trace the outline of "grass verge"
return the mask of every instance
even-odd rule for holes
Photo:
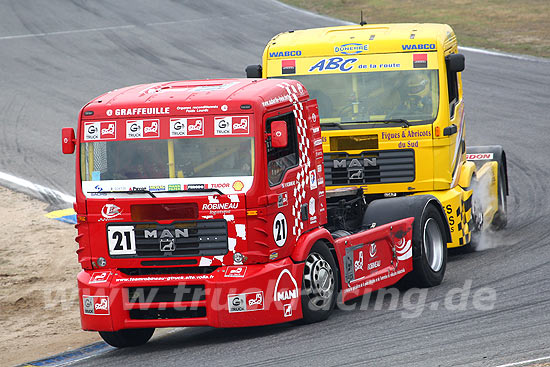
[[[283,0],[285,3],[321,14],[358,23],[360,19],[360,11],[363,10],[365,20],[369,23],[396,23],[413,22],[446,23],[452,26],[457,35],[460,45],[498,50],[507,52],[527,54],[542,57],[550,57],[550,0],[526,0],[522,1],[500,0],[448,0],[443,2],[434,0],[320,0],[313,1],[307,0]]]

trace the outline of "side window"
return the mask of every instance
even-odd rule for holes
[[[458,102],[458,89],[457,74],[458,73],[454,72],[447,71],[448,88],[449,100],[450,116],[451,120],[454,117],[454,113],[455,107]]]
[[[288,134],[288,143],[286,147],[280,148],[275,148],[271,147],[271,141],[267,140],[267,165],[268,179],[270,186],[275,186],[281,183],[287,170],[298,165],[298,144],[296,124],[293,113],[284,115],[269,119],[266,122],[266,131],[269,135],[271,132],[271,122],[278,120],[286,121]]]

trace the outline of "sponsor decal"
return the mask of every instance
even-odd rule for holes
[[[274,260],[278,258],[278,252],[274,252],[270,254],[269,257],[270,260]]]
[[[234,182],[232,186],[235,191],[239,191],[243,190],[244,186],[244,183],[242,181],[238,180]]]
[[[276,216],[273,223],[273,237],[275,242],[278,247],[283,247],[286,241],[288,229],[287,226],[287,221],[285,216],[283,213],[279,212]]]
[[[207,186],[209,185],[205,184],[187,184],[189,185],[184,185],[184,190],[191,190],[189,191],[198,190],[203,190],[208,188]]]
[[[264,309],[264,296],[263,291],[249,293],[228,295],[228,310],[230,313],[243,312],[255,311]]]
[[[379,260],[377,260],[372,262],[367,265],[367,270],[372,270],[376,269],[381,266],[381,261]]]
[[[318,72],[327,71],[338,70],[342,72],[347,72],[353,69],[353,64],[359,59],[355,58],[347,58],[345,59],[341,57],[332,57],[330,58],[321,60],[309,68],[308,72],[320,71]]]
[[[354,269],[356,273],[359,270],[363,270],[363,259],[364,261],[363,255],[363,251],[359,251],[358,259],[355,261],[354,262]]]
[[[284,310],[284,317],[291,317],[292,315],[292,305],[290,304],[285,304],[284,306],[283,304]]]
[[[397,258],[399,261],[403,261],[412,257],[412,249],[411,240],[407,241],[405,240],[407,239],[403,238],[395,245],[396,255],[397,253]]]
[[[296,281],[288,269],[282,270],[277,279],[275,286],[274,294],[273,298],[275,302],[286,301],[299,298],[299,289]]]
[[[170,113],[170,107],[161,107],[153,108],[135,107],[137,108],[119,109],[114,109],[114,116],[124,116],[145,115],[166,115]],[[107,110],[106,113],[109,117],[113,115],[113,110]]]
[[[227,203],[207,203],[203,204],[202,209],[203,210],[224,210],[237,209],[239,205],[239,203],[235,203],[231,202],[229,203],[225,202]]]
[[[152,138],[158,138],[160,135],[160,124],[158,119],[146,119],[142,120],[126,120],[126,139]]]
[[[354,291],[361,288],[367,287],[382,281],[393,278],[394,277],[402,274],[406,271],[403,268],[396,271],[393,271],[386,274],[381,275],[371,279],[366,280],[349,288],[345,289],[344,289],[343,293],[346,294]]]
[[[285,188],[291,187],[295,185],[296,183],[295,181],[292,181],[288,182],[282,183],[282,187]]]
[[[108,220],[121,216],[122,212],[121,208],[114,204],[105,204],[102,209],[101,213],[103,217],[104,218]]]
[[[417,139],[416,141],[412,141],[400,142],[398,144],[398,148],[416,148],[419,146],[419,142]]]
[[[175,281],[198,280],[205,280],[214,278],[214,274],[209,274],[205,275],[183,275],[163,276],[141,277],[117,278],[115,278],[115,282],[121,283],[124,282],[148,282],[171,281]]]
[[[116,121],[107,121],[103,122],[84,122],[84,140],[90,141],[97,140],[112,140],[116,139]]]
[[[275,97],[263,102],[262,103],[263,106],[266,107],[280,103],[291,100],[291,96],[289,95],[285,95],[281,96]]]
[[[235,277],[242,278],[245,276],[247,268],[243,266],[228,266],[226,270],[225,277]]]
[[[210,184],[211,189],[212,188],[221,189],[226,188],[230,188],[230,184],[228,183],[213,183],[215,184]]]
[[[381,139],[387,141],[388,141],[411,138],[428,138],[432,136],[432,132],[429,128],[428,130],[412,130],[404,131],[393,133],[381,132]]]
[[[315,214],[316,210],[316,202],[314,197],[311,197],[309,201],[309,215],[312,216]]]
[[[493,158],[493,153],[476,153],[474,154],[466,154],[466,159],[469,160],[492,160]]]
[[[339,46],[335,46],[334,48],[334,52],[346,55],[352,55],[359,54],[363,52],[368,51],[368,45],[366,44],[354,43],[347,43],[349,44],[344,44]]]
[[[158,191],[166,191],[166,186],[164,185],[153,185],[149,186],[149,191],[153,192]]]
[[[96,272],[92,273],[92,275],[90,279],[89,284],[106,283],[107,283],[112,273],[109,271],[105,271],[101,272]]]
[[[228,116],[226,117],[215,117],[214,122],[214,131],[215,135],[221,135],[244,134],[249,134],[249,116]]]
[[[180,191],[182,190],[181,185],[182,184],[169,184],[168,187],[168,191]]]
[[[109,296],[83,296],[82,302],[83,306],[83,313],[89,315],[110,315],[109,302]]]
[[[376,245],[377,244],[373,243],[370,245],[369,254],[372,259],[375,255],[376,255],[377,251]]]
[[[278,208],[280,208],[284,207],[288,205],[288,193],[282,193],[278,195]]]
[[[279,51],[269,52],[269,56],[270,58],[289,57],[297,57],[302,55],[302,51],[298,50],[292,50],[288,51]]]
[[[282,72],[281,72],[283,75],[288,74],[295,74],[296,72],[296,60],[282,60],[281,62]]]
[[[413,68],[427,68],[427,54],[413,54]]]
[[[403,51],[416,50],[435,50],[436,48],[436,44],[414,44],[410,45],[402,45],[402,49]]]
[[[204,136],[204,120],[201,116],[200,118],[174,118],[170,119],[170,137],[193,136]]]
[[[316,172],[315,170],[311,170],[309,173],[310,189],[312,190],[317,189],[317,179]]]

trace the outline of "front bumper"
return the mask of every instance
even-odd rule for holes
[[[300,294],[304,263],[295,264],[289,257],[272,263],[244,266],[223,266],[208,274],[185,274],[138,276],[128,276],[115,269],[107,269],[99,271],[81,271],[78,276],[78,282],[82,328],[86,330],[109,331],[131,328],[148,328],[193,326],[240,327],[266,325],[291,321],[302,317]]]

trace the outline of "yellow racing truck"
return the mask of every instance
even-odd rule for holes
[[[283,32],[273,37],[265,48],[262,65],[250,65],[245,69],[249,78],[282,78],[299,80],[317,101],[321,126],[329,223],[335,228],[356,228],[358,223],[364,227],[382,225],[403,215],[395,211],[402,196],[431,195],[437,199],[442,217],[446,218],[451,238],[447,247],[476,246],[476,233],[486,228],[499,229],[507,224],[506,207],[508,191],[506,156],[501,146],[467,147],[461,74],[465,66],[464,56],[458,52],[457,39],[451,27],[444,24],[364,24]]]

